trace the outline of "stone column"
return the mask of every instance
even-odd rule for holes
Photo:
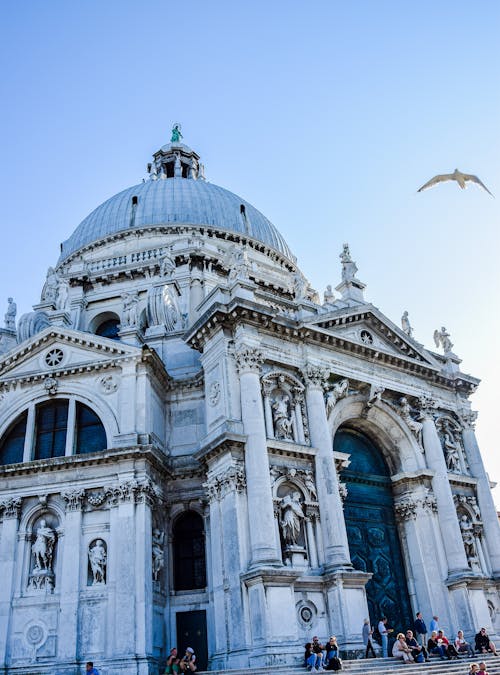
[[[142,657],[152,656],[153,650],[152,636],[153,630],[153,598],[152,567],[152,519],[151,508],[157,498],[151,483],[147,482],[139,484],[135,492],[136,505],[135,512],[135,530],[136,534],[135,569],[139,582],[135,584],[136,636],[135,652]]]
[[[65,456],[69,456],[73,455],[75,445],[76,415],[76,406],[75,397],[70,397],[68,407],[67,432],[66,437]]]
[[[202,271],[195,267],[194,266],[191,271],[190,300],[190,308],[189,315],[190,323],[194,323],[198,316],[196,307],[197,308],[204,298],[204,294],[202,282]]]
[[[262,352],[254,347],[243,346],[235,353],[240,379],[240,391],[243,428],[246,436],[245,457],[250,544],[250,566],[255,567],[263,565],[282,565],[276,549],[274,519],[265,423],[260,382],[260,372],[264,359]]]
[[[475,415],[470,413],[461,417],[464,424],[462,436],[471,474],[478,480],[477,489],[477,498],[481,514],[481,518],[484,526],[483,531],[483,536],[488,552],[493,575],[500,576],[500,527],[490,487],[489,480],[482,461],[473,426]]]
[[[0,550],[0,624],[1,628],[0,633],[0,664],[5,665],[7,654],[7,648],[9,637],[9,631],[10,617],[14,587],[14,578],[18,565],[17,554],[18,550],[17,539],[20,512],[22,504],[22,498],[8,498],[0,503],[0,511],[3,511],[3,520],[0,530],[1,541]]]
[[[264,406],[265,420],[266,424],[267,436],[269,438],[274,438],[274,428],[270,396],[273,386],[270,382],[265,382],[263,386]]]
[[[60,594],[60,615],[58,645],[58,657],[64,660],[73,661],[78,657],[78,610],[80,586],[80,571],[82,530],[82,504],[85,494],[85,490],[76,488],[62,494],[66,504],[66,513],[64,523],[64,535],[61,548],[62,559],[60,579],[56,579],[56,589]]]
[[[34,449],[35,419],[35,404],[31,403],[29,406],[28,411],[26,428],[23,457],[23,462],[28,462],[32,460],[34,453]]]
[[[305,443],[304,427],[303,426],[302,410],[303,392],[297,388],[294,392],[294,407],[296,423],[297,431],[297,442],[303,444]]]
[[[323,541],[325,570],[330,571],[343,567],[351,567],[349,549],[337,474],[334,461],[331,435],[328,424],[323,393],[323,386],[326,374],[322,368],[309,366],[306,375],[307,382],[306,397],[311,444],[316,449],[315,464],[315,470]]]
[[[449,575],[455,575],[465,571],[470,572],[468,565],[458,519],[449,481],[446,463],[438,433],[432,415],[435,404],[431,401],[421,401],[422,421],[422,439],[428,466],[434,473],[432,480],[433,493],[435,495],[443,544],[447,559]]]
[[[310,567],[314,569],[318,567],[318,559],[316,543],[314,532],[313,519],[314,517],[308,508],[306,511],[306,528],[308,547],[309,554],[310,558],[309,563]]]

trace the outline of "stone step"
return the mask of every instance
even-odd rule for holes
[[[343,669],[337,673],[348,673],[352,675],[388,675],[386,673],[406,675],[461,675],[467,675],[471,663],[482,661],[486,662],[489,675],[500,675],[500,657],[482,655],[471,658],[462,657],[458,660],[442,661],[434,656],[429,663],[414,663],[407,665],[403,664],[400,659],[388,658],[379,658],[348,660],[343,660]],[[206,671],[203,675],[305,675],[309,672],[303,667],[277,665],[279,666],[228,670]],[[326,675],[335,671],[324,671],[324,675]],[[197,675],[201,675],[203,671],[198,671]]]

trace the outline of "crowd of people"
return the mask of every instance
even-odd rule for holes
[[[431,654],[443,660],[459,659],[462,655],[466,658],[473,658],[477,655],[491,653],[499,657],[495,645],[489,637],[485,628],[481,628],[475,636],[473,645],[465,639],[463,631],[458,629],[455,639],[449,639],[439,625],[439,616],[433,616],[428,630],[421,613],[417,612],[413,627],[397,634],[391,650],[392,656],[402,660],[404,664],[429,662]],[[312,672],[327,670],[339,670],[343,667],[336,638],[332,636],[326,644],[322,645],[316,635],[312,641],[306,644],[304,660],[308,670]],[[388,624],[388,617],[381,617],[376,629],[370,626],[369,619],[365,619],[362,629],[362,637],[365,648],[365,658],[378,656],[372,642],[377,641],[382,647],[382,657],[388,657],[389,649],[389,637],[394,631]],[[484,675],[486,665],[482,662],[478,664],[472,663],[469,675]]]
[[[184,656],[180,656],[176,647],[173,647],[170,651],[165,670],[163,675],[172,675],[178,673],[184,673],[195,672],[197,669],[195,652],[192,647],[187,647]]]

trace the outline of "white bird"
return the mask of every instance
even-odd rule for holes
[[[421,187],[417,191],[421,192],[424,190],[432,187],[442,182],[453,180],[457,182],[461,189],[465,189],[467,187],[466,183],[471,182],[476,183],[492,196],[494,195],[491,193],[477,176],[463,173],[457,169],[451,174],[441,174],[435,176]]]

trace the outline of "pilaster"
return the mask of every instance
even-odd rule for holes
[[[17,555],[18,550],[17,541],[17,536],[19,525],[19,517],[22,505],[22,498],[9,498],[0,502],[0,512],[2,512],[2,520],[0,534],[1,541],[0,550],[0,577],[2,581],[0,585],[0,624],[1,628],[0,633],[0,664],[5,664],[7,656],[12,604],[12,598],[14,587],[14,578],[18,564]]]

